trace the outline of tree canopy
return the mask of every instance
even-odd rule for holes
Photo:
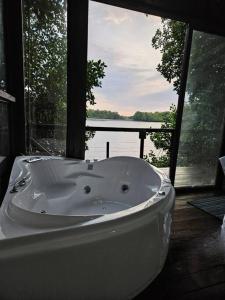
[[[125,118],[122,116],[117,112],[115,112],[107,110],[98,110],[88,109],[87,114],[89,118],[102,119],[109,119],[120,120]]]
[[[157,69],[168,82],[173,84],[175,90],[179,93],[180,81],[180,74],[182,62],[183,54],[184,42],[184,38],[186,29],[186,25],[185,23],[168,19],[161,19],[162,25],[162,29],[157,29],[155,34],[152,40],[152,45],[155,49],[159,49],[162,54],[162,58],[160,63],[158,64]]]
[[[164,121],[168,114],[171,114],[167,111],[161,112],[144,112],[137,111],[134,115],[129,118],[131,118],[136,121],[154,122],[164,122]]]
[[[125,120],[141,121],[146,122],[165,122],[171,114],[172,113],[168,111],[160,112],[142,112],[138,111],[134,113],[134,115],[129,116],[125,116],[121,115],[117,112],[115,112],[107,110],[98,110],[88,109],[87,113],[89,118],[106,119]]]
[[[150,138],[154,145],[157,150],[161,150],[161,155],[157,156],[154,151],[151,150],[145,157],[145,160],[158,167],[168,167],[169,165],[170,159],[171,137],[171,133],[166,133],[156,132],[154,133],[149,133]],[[170,107],[170,111],[166,113],[163,117],[161,128],[163,129],[168,128],[166,129],[171,129],[175,127],[176,117],[176,106],[172,104]]]
[[[224,111],[225,105],[224,101],[225,83],[225,38],[211,34],[194,31],[193,36],[186,91],[186,95],[183,116],[182,128],[180,142],[180,149],[178,159],[178,164],[193,166],[193,165],[216,166],[220,148],[223,127]]]

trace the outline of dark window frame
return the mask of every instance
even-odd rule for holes
[[[67,129],[66,156],[80,159],[84,159],[85,149],[86,98],[86,76],[87,54],[88,30],[88,0],[67,0],[68,4],[68,8],[67,15],[68,19],[67,30],[68,47],[67,92]],[[26,152],[26,134],[25,136],[26,122],[24,96],[23,44],[22,7],[22,0],[18,0],[14,1],[4,0],[4,19],[6,56],[8,92],[16,97],[17,101],[13,106],[11,114],[12,146],[12,157]],[[189,5],[188,11],[191,11],[191,15],[187,17],[182,9],[179,14],[179,5],[184,6],[184,3],[177,1],[174,11],[171,10],[171,5],[170,1],[159,1],[160,5],[156,5],[157,2],[152,0],[148,1],[144,0],[140,1],[136,0],[89,0],[102,3],[150,14],[185,22],[189,24],[189,28],[215,34],[225,35],[225,26],[221,26],[223,17],[223,9],[220,13],[222,18],[218,23],[213,22],[216,18],[213,14],[211,23],[208,22],[211,11],[212,0],[207,2],[207,19],[204,12],[196,3],[196,1],[185,1],[185,6]],[[176,160],[181,123],[182,109],[184,97],[180,95],[178,102],[178,110],[176,131],[174,145],[174,165],[171,176],[173,181],[176,170]],[[187,64],[189,60],[188,55],[188,48],[191,44],[191,39],[187,39],[188,41],[184,55]],[[182,86],[186,85],[186,77],[184,73],[182,76]],[[201,16],[202,23],[196,19],[195,13]]]
[[[24,87],[24,63],[23,40],[23,33],[22,10],[22,0],[12,1],[4,0],[3,5],[3,17],[5,41],[6,76],[7,88],[7,92],[11,95],[16,98],[15,102],[10,108],[10,128],[11,150],[11,155],[13,158],[18,155],[26,153],[26,121],[25,110]],[[13,3],[13,9],[11,8]]]
[[[9,155],[1,159],[0,166],[1,187],[0,192],[0,203],[3,198],[5,192],[8,185],[8,181],[12,166],[15,156],[25,152],[25,113],[24,106],[23,63],[23,54],[22,31],[22,1],[11,1],[3,0],[3,19],[4,41],[4,46],[6,70],[6,91],[0,90],[0,95],[1,101],[7,102],[8,108],[9,136]]]
[[[86,114],[86,87],[87,53],[88,31],[88,8],[89,0],[67,0],[67,78],[67,128],[66,151],[66,156],[79,159],[84,159],[85,151],[85,136]]]

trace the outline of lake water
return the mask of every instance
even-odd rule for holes
[[[122,155],[139,157],[140,148],[140,144],[139,133],[131,132],[101,132],[99,131],[95,133],[94,138],[88,141],[88,149],[85,154],[85,159],[104,159],[106,156],[106,143],[109,142],[110,146],[109,157]],[[117,120],[105,120],[87,119],[86,126],[107,127],[115,127],[138,128],[160,128],[162,123],[158,122],[141,122],[137,121]],[[162,154],[162,150],[157,150],[152,142],[148,136],[145,141],[144,153],[148,154],[150,150],[153,150],[156,155]]]

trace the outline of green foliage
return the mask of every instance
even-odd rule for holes
[[[167,19],[162,19],[162,29],[157,29],[155,34],[152,40],[152,45],[155,49],[159,49],[162,54],[162,58],[160,63],[158,64],[157,69],[168,82],[173,84],[174,90],[179,94],[180,82],[180,77],[183,54],[184,40],[186,28],[186,24],[181,22]],[[153,142],[156,149],[161,151],[162,154],[158,157],[157,157],[152,150],[148,155],[144,156],[147,161],[158,167],[168,167],[169,165],[170,156],[171,134],[167,133],[151,133],[149,135],[152,142]],[[170,107],[170,113],[164,116],[162,123],[161,128],[175,128],[176,118],[176,107],[172,104]]]
[[[54,132],[54,124],[66,124],[66,114],[67,104],[66,106],[67,93],[66,89],[67,83],[67,31],[66,0],[23,0],[24,32],[24,37],[25,87],[26,107],[30,134],[33,138],[35,124],[51,124]],[[83,100],[90,105],[95,105],[95,97],[92,90],[97,87],[101,87],[101,80],[105,75],[104,71],[106,64],[100,60],[96,61],[90,59],[87,63],[87,76],[86,99]],[[91,138],[94,134],[87,134],[86,139]],[[59,152],[57,149],[55,152]]]
[[[137,121],[154,122],[164,122],[164,119],[168,117],[166,116],[170,113],[166,111],[164,112],[144,112],[136,111],[134,115],[130,117],[133,120]]]
[[[169,118],[171,114],[172,113],[168,111],[162,112],[138,112],[140,111],[135,112],[133,116],[123,116],[118,113],[119,112],[114,112],[106,110],[97,110],[87,109],[87,114],[89,118],[104,119],[126,120],[140,121],[147,122],[163,122]]]
[[[152,46],[156,49],[160,49],[162,54],[162,58],[161,63],[158,64],[157,69],[169,83],[173,83],[174,89],[179,93],[180,81],[180,73],[183,55],[184,42],[184,38],[186,29],[186,25],[185,23],[168,19],[162,19],[162,26],[163,24],[162,30],[157,29],[155,34],[152,40]]]
[[[168,167],[169,165],[169,156],[167,154],[163,154],[158,157],[157,156],[151,149],[149,153],[149,154],[144,156],[144,159],[151,164],[159,168],[161,168]]]
[[[26,98],[29,103],[27,106],[28,114],[32,122],[40,123],[47,119],[49,123],[62,122],[65,120],[66,79],[66,53],[67,49],[66,30],[66,18],[63,0],[24,0],[24,36],[25,58],[25,88]]]
[[[150,138],[154,145],[157,150],[162,150],[162,152],[161,156],[157,157],[153,151],[150,151],[149,154],[144,157],[146,161],[156,166],[157,167],[168,167],[169,165],[170,152],[171,138],[171,134],[169,133],[162,133],[158,132],[156,133],[149,133]],[[163,121],[163,125],[162,123],[161,128],[173,128],[175,127],[176,119],[176,106],[171,104],[170,108],[170,112],[165,115]]]
[[[178,160],[178,164],[182,166],[206,166],[210,168],[217,165],[217,160],[219,153],[222,132],[224,124],[224,115],[225,69],[225,41],[224,37],[214,35],[195,31],[193,34],[191,54],[189,64],[189,70],[187,84],[187,89],[183,117]]]
[[[220,146],[222,127],[224,123],[224,97],[225,85],[224,81],[225,75],[225,39],[222,37],[197,31],[194,31],[192,41],[191,55],[190,56],[188,77],[187,81],[185,102],[182,123],[182,128],[179,147],[178,165],[182,166],[197,167],[202,166],[210,168],[216,165]],[[157,69],[168,81],[173,83],[175,90],[179,93],[181,66],[183,52],[185,25],[179,22],[167,20],[162,20],[163,26],[162,30],[157,30],[155,36],[152,41],[153,46],[161,51],[163,55],[162,60]],[[157,138],[150,136],[156,146],[165,149],[167,142],[161,137]],[[150,154],[150,158],[155,161],[155,157]]]
[[[117,112],[114,112],[106,110],[96,110],[88,109],[87,111],[87,115],[89,118],[102,119],[110,119],[121,120],[126,118],[122,116]]]
[[[155,49],[159,49],[162,55],[161,63],[158,64],[157,69],[168,82],[173,84],[174,90],[179,94],[180,82],[180,78],[184,44],[184,40],[186,29],[186,24],[181,22],[167,19],[162,19],[162,29],[157,29],[155,34],[152,40],[152,45]],[[158,157],[151,151],[148,155],[144,156],[147,161],[158,167],[169,167],[170,152],[171,138],[171,134],[167,133],[150,133],[150,138],[157,150],[161,150],[162,154]],[[175,128],[176,118],[176,107],[172,104],[170,107],[170,113],[166,115],[160,128]]]
[[[93,105],[96,104],[95,99],[95,97],[93,93],[93,88],[96,87],[102,87],[102,84],[101,79],[103,79],[105,75],[104,69],[107,67],[105,63],[100,60],[96,61],[92,60],[89,60],[87,63],[87,79],[86,96],[86,100],[87,104]]]
[[[95,134],[95,132],[93,131],[86,131],[85,136],[85,143],[86,141],[85,146],[85,150],[88,150],[87,142],[91,139],[94,138]]]

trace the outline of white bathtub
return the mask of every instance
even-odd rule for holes
[[[170,183],[169,179],[158,170],[142,160],[130,157],[116,157],[97,162],[89,162],[53,157],[43,157],[37,160],[30,157],[22,157],[16,158],[13,168],[8,189],[0,211],[0,280],[1,284],[0,299],[81,299],[102,300],[131,299],[149,284],[159,273],[163,266],[167,255],[170,233],[171,219],[175,195],[174,190]]]

